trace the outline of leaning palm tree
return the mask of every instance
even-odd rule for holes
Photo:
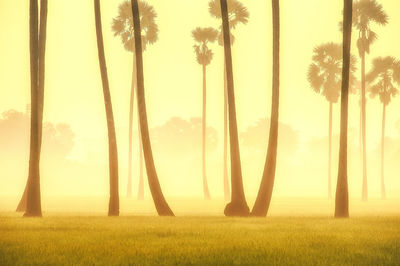
[[[271,200],[275,177],[276,164],[278,137],[278,129],[279,107],[280,60],[280,11],[279,0],[272,0],[273,30],[273,72],[272,95],[271,118],[269,140],[266,159],[261,183],[257,197],[251,213],[254,216],[266,216],[268,212]]]
[[[333,104],[337,103],[340,95],[342,67],[342,45],[330,42],[325,44],[320,45],[315,48],[311,64],[308,71],[308,80],[311,86],[316,93],[319,93],[324,96],[329,103],[329,129],[328,133],[329,137],[328,162],[328,198],[332,198],[331,175],[331,165],[332,131],[332,124]],[[350,83],[351,89],[355,79],[354,75],[356,70],[355,63],[357,59],[353,56],[351,57],[350,76]]]
[[[45,61],[46,34],[47,28],[47,16],[48,4],[47,0],[41,0],[40,5],[40,23],[38,20],[38,4],[37,0],[30,0],[30,40],[31,72],[31,125],[30,148],[29,173],[27,183],[22,197],[17,207],[17,211],[25,211],[24,216],[41,216],[40,179],[40,168],[39,170],[40,161],[42,134],[42,128],[44,93]]]
[[[222,27],[224,42],[224,50],[226,69],[228,102],[229,118],[230,149],[231,165],[231,176],[232,190],[231,201],[225,208],[224,212],[226,216],[249,216],[249,208],[246,201],[244,191],[242,177],[240,154],[237,126],[234,87],[233,72],[231,50],[230,31],[228,15],[227,0],[220,0],[222,19]]]
[[[367,181],[366,146],[366,97],[365,66],[366,54],[369,54],[371,45],[376,41],[377,35],[371,28],[371,23],[375,23],[382,26],[386,25],[388,21],[388,16],[383,10],[382,5],[378,4],[376,0],[360,0],[355,2],[353,8],[353,17],[352,22],[358,34],[357,46],[360,58],[361,58],[361,95],[362,139],[363,161],[363,172],[362,195],[362,200],[367,200],[368,196]]]
[[[207,182],[206,171],[206,94],[206,67],[210,64],[213,57],[213,53],[211,49],[207,46],[208,44],[216,41],[218,35],[218,31],[211,27],[205,28],[201,28],[199,27],[192,31],[192,36],[197,43],[194,47],[196,55],[197,61],[202,67],[203,73],[203,96],[202,129],[202,166],[203,186],[204,196],[206,199],[210,199],[210,195],[208,186]]]
[[[150,189],[158,214],[162,216],[174,216],[174,215],[165,199],[161,189],[156,170],[153,157],[149,133],[145,100],[144,81],[143,67],[142,48],[141,29],[139,8],[137,0],[131,0],[133,19],[136,63],[137,81],[137,96],[140,127],[141,135],[141,139],[143,147],[145,162]]]
[[[351,46],[352,18],[352,12],[353,0],[344,0],[343,23],[343,61],[341,85],[341,119],[339,157],[338,173],[335,203],[335,218],[345,218],[349,217],[348,188],[347,163],[348,116],[348,99],[350,80],[350,74],[351,56],[350,52]]]
[[[223,164],[223,171],[224,193],[225,200],[228,201],[230,198],[230,194],[228,174],[228,168],[227,153],[228,145],[227,147],[228,129],[228,104],[226,70],[226,65],[224,61],[224,141]],[[230,41],[231,45],[233,45],[235,38],[231,31],[240,24],[247,24],[249,16],[249,13],[247,9],[242,3],[237,0],[227,0],[228,10],[228,17],[230,29]],[[218,19],[221,19],[221,11],[220,2],[217,0],[212,0],[209,4],[209,11],[212,16]],[[223,47],[224,45],[222,26],[221,27],[218,40],[219,45]]]
[[[400,77],[400,61],[399,61],[393,57],[378,57],[373,60],[373,65],[372,70],[368,73],[366,77],[366,81],[371,85],[369,92],[371,97],[379,96],[381,102],[383,107],[382,118],[381,152],[381,195],[384,200],[386,198],[386,194],[384,178],[384,155],[385,133],[386,107],[391,101],[392,97],[394,97],[399,93]]]
[[[94,0],[95,21],[97,41],[99,63],[102,81],[103,91],[104,97],[108,131],[109,153],[109,162],[110,184],[110,195],[108,215],[111,216],[119,216],[119,202],[118,179],[118,158],[116,137],[114,120],[112,106],[111,98],[108,79],[106,63],[104,52],[103,36],[102,31],[101,13],[100,8],[100,0]]]
[[[119,12],[117,17],[113,19],[112,29],[114,33],[114,36],[120,36],[125,49],[128,51],[133,53],[133,66],[131,87],[130,96],[129,128],[128,167],[128,177],[127,196],[131,198],[132,192],[132,145],[133,123],[133,115],[134,95],[135,87],[137,87],[137,83],[135,57],[134,26],[133,24],[132,11],[130,1],[124,1],[119,7]],[[153,7],[144,1],[140,1],[138,2],[140,14],[142,46],[143,50],[146,50],[147,46],[156,43],[158,36],[158,28],[155,19],[157,15]],[[139,141],[139,176],[138,199],[144,199],[143,165],[143,151],[141,141]],[[139,135],[140,140],[140,130],[138,127]]]

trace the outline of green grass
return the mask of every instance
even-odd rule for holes
[[[360,217],[338,220],[326,217],[275,217],[256,219],[214,217],[186,217],[164,218],[153,216],[129,216],[114,218],[95,216],[47,216],[41,219],[29,218],[23,219],[11,213],[2,213],[0,217],[0,265],[26,264],[81,265],[95,265],[134,264],[141,265],[186,264],[205,265],[214,264],[223,265],[234,264],[257,265],[261,264],[306,265],[400,265],[400,216],[372,217]]]

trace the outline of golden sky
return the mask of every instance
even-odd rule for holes
[[[68,123],[76,135],[76,143],[70,157],[79,160],[84,160],[91,153],[101,153],[105,162],[107,158],[106,147],[107,136],[104,105],[98,61],[94,21],[93,2],[76,0],[49,0],[48,18],[44,120],[54,123]],[[219,26],[220,22],[208,14],[208,0],[148,0],[158,13],[159,40],[147,49],[144,56],[145,86],[150,127],[161,125],[174,116],[186,118],[201,116],[202,98],[202,71],[195,58],[191,31],[197,27]],[[281,0],[281,89],[280,121],[289,125],[298,132],[300,144],[317,137],[322,138],[328,135],[328,105],[324,97],[315,93],[310,87],[307,80],[307,71],[314,47],[325,42],[341,42],[341,36],[338,24],[341,18],[342,1],[299,0]],[[236,40],[233,50],[234,76],[239,132],[243,131],[261,118],[269,117],[271,101],[272,28],[271,7],[269,1],[242,0],[250,14],[249,24],[238,26],[234,33]],[[0,0],[0,113],[10,109],[24,111],[30,100],[29,69],[29,8],[28,1],[18,1]],[[122,167],[121,178],[125,178],[125,173],[130,84],[132,68],[132,54],[124,50],[119,38],[113,36],[111,29],[112,18],[116,16],[121,1],[102,0],[102,13],[104,41]],[[379,0],[390,18],[387,27],[373,26],[379,37],[367,59],[367,72],[373,57],[390,55],[400,58],[400,2],[395,0]],[[223,102],[222,77],[223,67],[222,48],[213,43],[214,58],[208,69],[207,82],[208,96],[207,117],[209,125],[216,129],[221,140],[223,126]],[[367,118],[368,149],[372,152],[380,142],[381,106],[378,99],[368,100]],[[400,101],[399,97],[388,106],[386,128],[387,136],[399,139]],[[359,122],[358,95],[350,96],[349,126],[358,132]],[[334,135],[339,131],[339,109],[336,103],[334,111]],[[249,186],[253,189],[257,187],[259,177],[254,177]],[[95,140],[105,144],[101,147],[90,145]],[[25,177],[19,177],[19,185],[24,183]]]

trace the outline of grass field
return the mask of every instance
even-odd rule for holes
[[[188,264],[203,265],[216,264],[220,265],[235,264],[255,265],[259,264],[306,265],[400,265],[400,214],[393,214],[374,216],[369,213],[365,215],[359,214],[349,219],[341,219],[337,220],[325,215],[307,215],[307,209],[302,209],[306,216],[278,214],[265,218],[228,218],[214,215],[184,216],[172,218],[163,218],[145,214],[137,216],[126,214],[121,217],[108,218],[101,214],[92,214],[84,216],[80,213],[46,213],[43,219],[31,218],[22,219],[19,214],[8,212],[0,212],[0,265],[29,264],[80,265],[94,265],[135,264],[139,265]]]

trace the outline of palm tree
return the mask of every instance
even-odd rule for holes
[[[257,216],[264,217],[267,215],[271,200],[274,183],[276,166],[277,147],[278,137],[279,98],[280,66],[280,11],[279,0],[272,0],[273,30],[273,72],[272,95],[271,120],[270,127],[269,140],[266,159],[261,183],[256,200],[251,213],[252,216]]]
[[[47,23],[47,13],[48,5],[47,0],[41,0],[40,7],[40,26],[38,19],[38,4],[37,0],[30,0],[30,45],[31,67],[31,125],[30,148],[29,173],[27,183],[22,197],[17,207],[17,211],[25,211],[24,216],[42,216],[41,208],[40,187],[40,157],[42,134],[43,102],[44,100],[45,52]],[[40,29],[40,35],[39,32],[38,26]]]
[[[311,86],[316,93],[321,93],[329,103],[329,129],[328,133],[329,137],[328,162],[328,194],[329,200],[332,196],[331,179],[331,164],[332,122],[333,104],[337,102],[340,96],[342,67],[342,48],[340,44],[330,42],[325,44],[320,45],[315,48],[311,64],[308,71],[308,80]],[[355,79],[354,75],[356,70],[355,64],[356,60],[355,56],[351,56],[350,77],[351,88]]]
[[[131,0],[133,18],[135,49],[136,62],[137,80],[137,96],[140,125],[141,137],[148,179],[151,192],[158,214],[162,216],[174,216],[174,215],[165,199],[161,189],[154,163],[149,133],[146,109],[144,85],[143,65],[142,50],[141,28],[138,3],[138,0]]]
[[[119,6],[119,12],[117,17],[113,19],[112,29],[114,33],[114,36],[120,36],[126,50],[133,53],[133,65],[130,98],[129,127],[129,140],[128,163],[128,177],[127,196],[131,198],[132,192],[132,145],[133,123],[133,116],[134,94],[135,88],[137,85],[135,55],[134,28],[132,16],[132,11],[130,1],[127,0]],[[158,28],[155,19],[157,15],[153,7],[144,1],[140,1],[138,2],[140,14],[142,45],[143,50],[146,50],[147,46],[156,43],[158,36]],[[139,176],[138,199],[142,200],[144,196],[143,167],[143,153],[141,141],[139,141]],[[138,125],[139,139],[141,138],[140,133],[139,122]]]
[[[341,94],[341,123],[340,136],[339,159],[335,204],[335,218],[345,218],[349,217],[348,198],[348,188],[347,165],[347,140],[348,118],[348,98],[350,79],[350,66],[351,56],[350,52],[351,46],[352,18],[352,12],[353,0],[344,0],[343,23],[343,58],[342,77],[341,81],[342,85]]]
[[[224,44],[227,84],[229,119],[230,146],[231,168],[231,176],[232,190],[231,201],[225,208],[224,212],[226,216],[249,216],[249,208],[245,198],[242,177],[240,154],[237,126],[235,100],[234,89],[233,72],[231,50],[230,31],[228,15],[227,0],[220,0],[221,8]]]
[[[206,67],[210,64],[213,57],[213,53],[211,49],[206,45],[209,43],[215,42],[218,36],[218,31],[210,27],[206,28],[199,28],[199,27],[192,31],[192,36],[198,44],[194,45],[197,61],[202,66],[203,70],[203,102],[202,125],[202,165],[203,187],[204,195],[206,199],[210,199],[210,195],[208,186],[207,182],[206,171],[206,94]]]
[[[226,72],[226,65],[224,61],[224,141],[223,164],[224,164],[223,169],[224,191],[224,197],[227,202],[230,198],[230,194],[228,174],[227,149],[228,149],[227,143],[228,133],[228,106],[228,102]],[[227,0],[228,10],[228,15],[230,30],[230,41],[231,45],[233,45],[235,38],[231,31],[237,27],[240,23],[247,24],[249,16],[249,12],[245,6],[237,0]],[[212,0],[209,4],[209,11],[212,16],[218,19],[221,19],[221,9],[220,4],[218,0]],[[224,46],[222,27],[222,25],[219,36],[219,45]]]
[[[382,121],[381,149],[381,195],[384,200],[386,198],[386,194],[384,178],[384,150],[385,130],[386,110],[386,106],[391,102],[391,98],[396,96],[399,92],[399,88],[395,85],[400,86],[400,61],[399,61],[393,57],[378,57],[373,60],[373,66],[372,70],[368,73],[366,77],[366,81],[371,84],[370,90],[370,94],[371,98],[372,98],[378,95],[383,106]]]
[[[108,135],[109,147],[109,160],[110,182],[110,195],[108,215],[111,216],[119,216],[119,202],[118,179],[118,158],[116,137],[112,106],[108,79],[107,72],[106,62],[104,53],[104,49],[101,18],[100,1],[98,0],[94,0],[95,21],[98,51],[99,63],[102,81],[103,91],[104,96],[105,106],[107,121]]]
[[[386,25],[388,21],[388,16],[383,10],[382,5],[378,4],[376,0],[360,0],[354,3],[353,12],[353,25],[358,33],[357,47],[361,61],[361,100],[362,132],[363,160],[363,174],[362,197],[363,201],[368,199],[367,178],[366,153],[366,97],[365,66],[366,54],[369,54],[371,45],[376,41],[377,35],[371,28],[371,23],[375,23],[382,26]]]

